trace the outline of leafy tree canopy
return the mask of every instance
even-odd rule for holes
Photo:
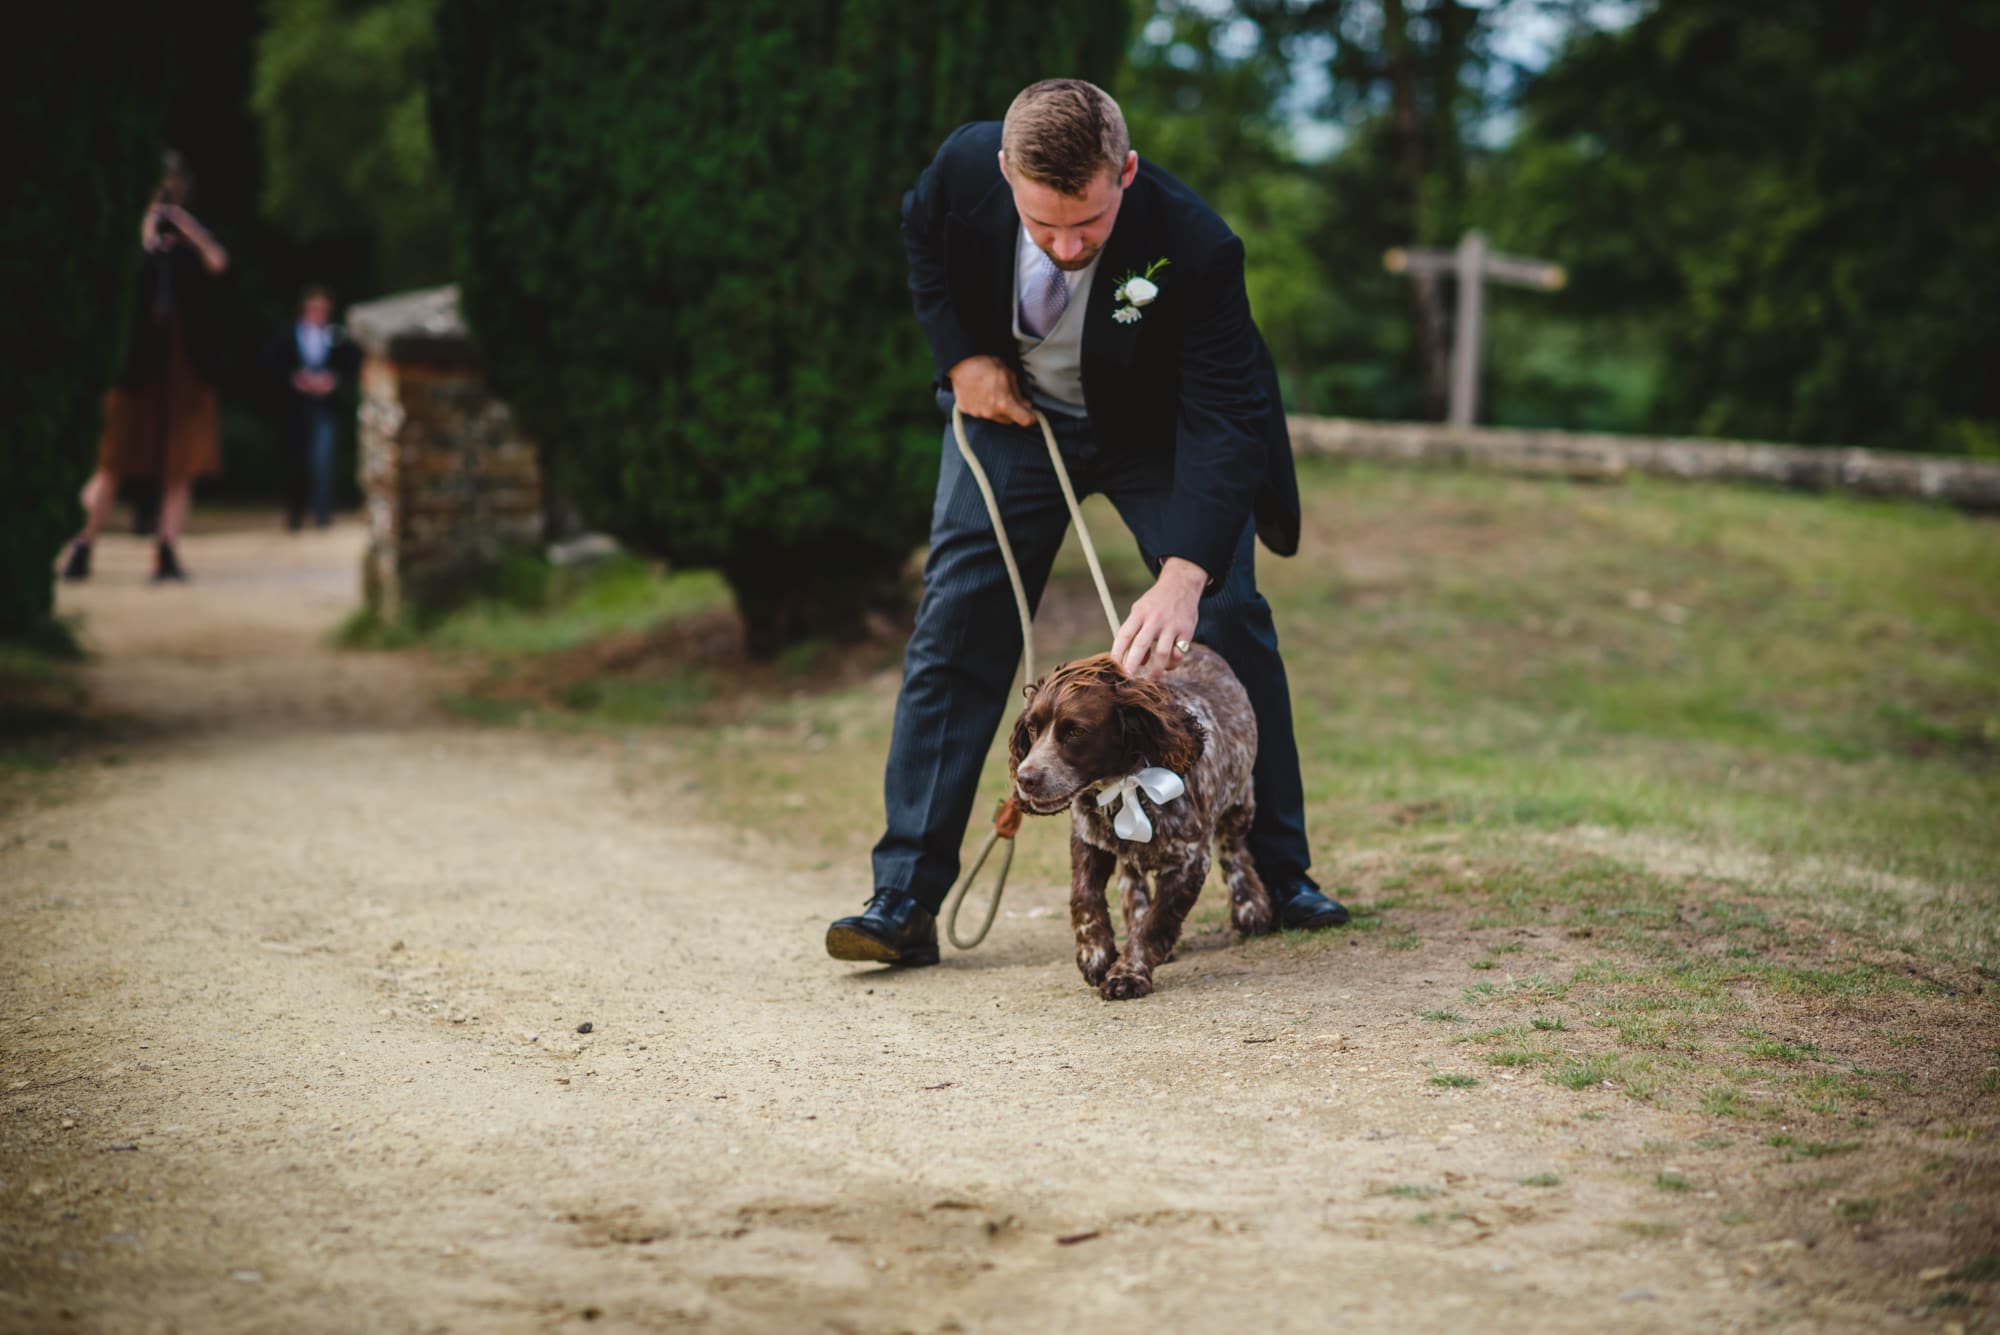
[[[429,135],[427,100],[422,73],[430,54],[438,0],[375,0],[359,5],[338,0],[269,0],[267,24],[257,39],[251,106],[260,128],[266,169],[262,205],[265,214],[299,243],[365,240],[375,255],[371,283],[387,288],[445,282],[450,276],[448,215]]]
[[[1654,9],[1628,28],[1581,39],[1526,92],[1524,132],[1514,150],[1509,233],[1563,255],[1574,271],[1574,309],[1655,321],[1665,356],[1655,410],[1662,426],[1716,434],[1924,449],[2000,449],[2000,381],[1990,367],[2000,328],[2000,84],[1970,53],[2000,47],[2000,5],[1889,6],[1864,0],[1802,0],[1745,7],[1716,0],[1683,0]]]

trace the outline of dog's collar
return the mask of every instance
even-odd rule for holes
[[[1152,824],[1137,795],[1142,792],[1157,805],[1163,805],[1182,797],[1186,788],[1184,780],[1170,770],[1158,766],[1142,769],[1135,774],[1104,782],[1096,796],[1096,804],[1100,809],[1123,799],[1113,819],[1113,830],[1121,840],[1144,843],[1150,842],[1154,832]]]

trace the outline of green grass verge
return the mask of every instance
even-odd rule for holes
[[[513,558],[494,573],[490,592],[442,615],[385,624],[364,611],[353,615],[336,633],[336,642],[350,648],[399,648],[415,646],[506,660],[569,650],[615,635],[656,629],[692,613],[713,611],[729,606],[728,586],[713,572],[668,572],[655,565],[622,555],[572,568],[558,568],[530,558]],[[666,709],[648,717],[651,722],[672,722],[676,715]]]
[[[1338,943],[1424,958],[1466,925],[1484,934],[1456,988],[1423,1013],[1442,1042],[1466,1030],[1506,1030],[1477,1047],[1482,1062],[1577,1090],[1608,1090],[1752,1121],[1810,1114],[1860,1125],[1909,1085],[1889,1049],[1939,1041],[1909,1013],[1884,1018],[1883,1050],[1858,1071],[1831,1060],[1798,1026],[1747,1029],[1763,1007],[1971,1006],[1936,971],[2000,969],[2000,525],[1932,507],[1639,480],[1616,488],[1439,472],[1405,472],[1304,462],[1305,540],[1295,560],[1261,559],[1259,573],[1286,647],[1318,871],[1359,912]],[[785,689],[727,693],[716,669],[667,664],[574,684],[537,704],[583,726],[664,725],[715,814],[760,829],[782,808],[787,843],[864,891],[896,686],[893,667],[833,689],[805,690],[818,647],[805,648]],[[425,631],[427,644],[489,658],[500,676],[610,635],[660,628],[724,604],[720,584],[624,563],[567,588],[522,581],[535,595],[472,608]],[[1103,647],[1078,548],[1060,555],[1044,607],[1045,663]],[[1109,505],[1086,504],[1117,599],[1131,600],[1149,581]],[[1030,822],[1015,862],[1014,885],[1066,885],[1067,846],[1052,822]],[[1004,770],[996,737],[974,811],[979,824],[1003,796]],[[1554,932],[1575,945],[1559,964],[1520,938]],[[463,710],[513,722],[520,706],[466,701]],[[1283,938],[1286,950],[1326,950],[1326,937]],[[1210,902],[1194,926],[1217,931],[1224,921]]]
[[[1398,868],[1358,893],[1433,905],[1476,898],[1498,922],[1571,922],[1627,945],[1673,919],[1685,877],[1699,871],[1738,887],[1733,919],[1713,924],[1732,949],[1756,955],[1780,941],[1772,906],[1811,902],[1928,951],[2000,967],[2000,824],[1989,817],[2000,794],[2000,528],[1938,508],[1646,482],[1611,489],[1468,475],[1392,472],[1309,463],[1302,469],[1308,531],[1301,557],[1260,563],[1290,665],[1310,824],[1321,847]],[[813,804],[788,832],[842,859],[873,829],[895,687],[890,673],[863,686],[765,703],[727,729],[686,728],[682,740],[713,763],[710,795],[725,815],[755,824],[772,784],[842,798]],[[1829,971],[1747,960],[1774,988],[1831,996],[1889,984],[1861,964]],[[1147,576],[1106,504],[1086,504],[1117,598],[1136,596]],[[1029,826],[1016,876],[1062,882],[1065,848]],[[1059,558],[1050,600],[1090,598],[1074,544]],[[996,740],[975,812],[990,811],[1005,788]],[[1101,648],[1097,631],[1042,646],[1049,661]],[[1376,939],[1391,949],[1422,947],[1408,923],[1389,923]]]

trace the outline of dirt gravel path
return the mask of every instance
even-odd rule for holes
[[[1151,1000],[1104,1005],[1075,978],[1055,890],[1019,894],[987,948],[911,975],[834,965],[819,949],[824,920],[859,901],[861,877],[813,873],[784,845],[705,825],[688,807],[675,757],[658,744],[472,728],[436,714],[437,671],[414,656],[336,654],[323,637],[354,601],[361,535],[352,527],[303,538],[223,523],[187,542],[191,587],[147,588],[137,540],[106,539],[94,582],[62,593],[97,654],[88,680],[107,727],[0,836],[0,1329],[120,1331],[964,1330],[1697,1329],[1802,1321],[1816,1328],[1871,1328],[1882,1314],[1801,1284],[1781,1238],[1757,1265],[1661,1203],[1619,1156],[1688,1133],[1669,1112],[1503,1074],[1464,1090],[1429,1083],[1437,1048],[1418,1015],[1449,989],[1395,953],[1199,935]]]

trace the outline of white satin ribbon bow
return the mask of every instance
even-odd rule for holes
[[[1137,795],[1140,791],[1161,806],[1184,795],[1185,784],[1181,777],[1169,770],[1159,767],[1149,767],[1111,783],[1099,791],[1095,800],[1101,809],[1122,798],[1124,802],[1114,816],[1114,831],[1120,839],[1148,844],[1153,836],[1153,826]]]

